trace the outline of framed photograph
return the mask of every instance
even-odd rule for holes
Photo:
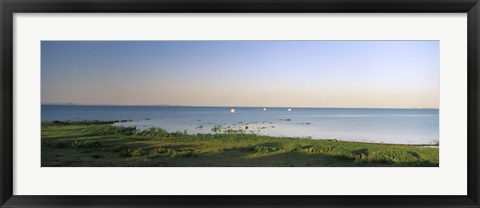
[[[121,0],[65,1],[60,0],[18,1],[1,0],[1,67],[1,152],[0,207],[360,207],[370,206],[393,207],[479,207],[479,133],[478,129],[479,59],[479,0],[380,1],[360,0],[325,1],[321,0],[303,1],[278,0],[236,1],[187,0],[183,1],[154,0],[140,1]]]

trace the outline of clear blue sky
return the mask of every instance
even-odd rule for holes
[[[439,108],[439,41],[433,41],[41,41],[41,81],[42,103],[110,104],[119,105],[159,105],[238,106],[325,107],[410,108]]]

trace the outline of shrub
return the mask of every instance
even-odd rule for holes
[[[358,154],[354,154],[355,159],[360,160],[367,160],[368,159],[368,155],[367,154],[359,153]]]
[[[320,146],[310,146],[308,147],[304,147],[304,151],[308,153],[322,153],[322,150]]]
[[[151,150],[149,154],[149,157],[152,158],[158,157],[165,153],[166,153],[166,149],[164,148],[156,148],[152,150]]]
[[[175,149],[171,148],[167,148],[166,151],[166,156],[172,157],[176,157],[177,155],[177,151]]]
[[[170,137],[182,137],[187,135],[187,131],[185,130],[183,131],[177,131],[170,133],[169,134]]]
[[[305,152],[310,153],[320,153],[329,154],[336,148],[334,147],[329,147],[313,146],[305,146],[301,148],[303,148]]]
[[[156,148],[152,150],[151,149],[149,156],[150,158],[163,157],[174,157],[172,158],[179,157],[189,157],[192,155],[192,151],[190,150],[177,150],[173,148]]]
[[[71,145],[72,148],[77,149],[99,149],[103,147],[102,143],[95,141],[96,142],[82,141],[74,141]]]
[[[351,152],[353,153],[356,160],[360,160],[364,161],[368,160],[368,152],[369,152],[367,148],[363,148],[361,149],[357,149]]]
[[[220,125],[216,125],[212,127],[211,130],[212,132],[217,133],[221,132],[221,126]]]
[[[169,135],[169,133],[165,130],[161,128],[157,128],[153,127],[147,130],[137,132],[137,135],[145,136],[150,137],[168,137]]]
[[[322,153],[340,159],[348,160],[352,160],[355,159],[355,155],[350,151],[347,149],[339,147],[330,147],[312,146],[308,146],[303,148],[306,153],[311,153],[313,154],[318,153]]]
[[[141,157],[142,155],[142,148],[134,149],[129,148],[125,146],[122,146],[118,148],[119,153],[120,151],[120,156],[123,157]]]
[[[297,143],[287,148],[286,151],[291,152],[299,150],[303,149],[301,148],[303,147],[299,144]]]
[[[333,150],[331,150],[330,155],[336,158],[341,159],[347,160],[351,160],[355,159],[354,154],[350,151],[346,149],[342,148],[333,148]]]
[[[192,151],[188,150],[183,151],[177,152],[176,157],[188,157],[192,156]]]
[[[131,150],[130,151],[131,157],[141,157],[142,155],[142,148],[137,149]]]
[[[136,133],[137,131],[136,127],[132,127],[114,126],[109,126],[111,127],[109,132],[107,133],[118,135],[132,135]]]
[[[262,146],[257,146],[255,147],[255,151],[261,153],[265,153],[274,152],[282,150],[283,149],[278,147],[272,146],[266,146],[260,145]]]
[[[166,151],[165,155],[169,157],[174,157],[172,158],[179,157],[188,157],[192,155],[192,151],[190,150],[188,150],[178,151],[172,148],[167,148]]]
[[[378,151],[375,151],[368,155],[368,161],[372,163],[393,163],[397,164],[404,163],[413,163],[418,161],[418,159],[407,152],[406,151],[394,150],[382,150]]]
[[[121,147],[119,148],[118,149],[119,153],[120,151],[120,157],[131,157],[130,149],[127,147],[128,148]]]

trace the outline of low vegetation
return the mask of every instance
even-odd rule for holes
[[[52,122],[42,122],[41,132],[42,142],[42,154],[41,159],[43,167],[67,166],[86,167],[99,167],[103,166],[112,167],[146,166],[161,167],[169,166],[176,167],[320,167],[380,166],[431,166],[435,167],[439,165],[439,151],[437,147],[349,142],[333,140],[315,140],[304,138],[273,137],[247,134],[243,131],[224,130],[220,127],[214,127],[211,134],[197,134],[191,135],[184,131],[170,132],[160,128],[153,128],[141,131],[133,127],[114,126],[111,124],[122,121],[54,121]]]

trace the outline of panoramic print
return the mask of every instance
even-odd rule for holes
[[[440,92],[439,41],[253,41],[224,40],[220,41],[41,41],[41,167],[439,167],[439,100]]]

